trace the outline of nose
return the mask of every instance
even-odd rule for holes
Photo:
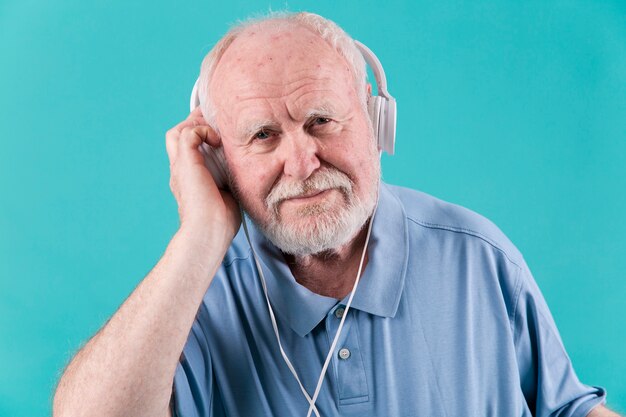
[[[285,147],[284,152],[284,174],[295,180],[301,181],[307,179],[314,171],[320,167],[320,161],[318,157],[319,146],[314,138],[311,137],[304,132],[293,132],[285,136],[283,142]]]

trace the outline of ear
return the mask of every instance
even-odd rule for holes
[[[372,87],[371,83],[367,83],[367,96],[370,97],[371,97],[372,93]]]

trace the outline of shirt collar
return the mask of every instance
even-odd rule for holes
[[[384,317],[394,317],[396,313],[404,285],[408,255],[408,233],[406,216],[401,202],[391,191],[387,185],[381,182],[378,207],[374,219],[368,249],[368,262],[359,282],[351,307],[368,313]],[[250,239],[258,256],[267,284],[270,301],[275,312],[285,322],[301,337],[307,335],[328,313],[338,303],[337,299],[316,294],[298,283],[293,276],[280,251],[259,231],[255,225],[249,222]],[[349,294],[339,303],[346,305]]]

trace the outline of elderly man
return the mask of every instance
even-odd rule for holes
[[[200,81],[203,106],[166,134],[173,193],[179,205],[180,227],[160,261],[115,314],[75,357],[60,381],[54,400],[54,416],[289,416],[313,414],[320,416],[616,416],[604,407],[605,390],[582,384],[576,377],[548,309],[520,253],[492,223],[477,214],[418,192],[387,185],[380,182],[379,155],[366,104],[372,88],[365,81],[364,63],[352,40],[334,23],[315,15],[303,13],[275,16],[236,27],[222,39],[204,61]],[[204,142],[224,151],[231,193],[217,188],[198,147]],[[249,243],[239,224],[251,218]]]

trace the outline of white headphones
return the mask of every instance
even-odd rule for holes
[[[372,70],[374,74],[378,91],[378,95],[372,96],[368,99],[368,110],[378,144],[378,148],[386,152],[390,155],[394,154],[396,131],[396,101],[388,92],[386,78],[384,70],[380,62],[374,53],[366,46],[360,42],[355,40],[355,44],[365,60]],[[190,112],[200,105],[198,90],[198,80],[196,80],[191,93],[190,102]]]
[[[388,92],[386,78],[384,70],[380,62],[374,53],[366,46],[360,42],[355,40],[355,44],[374,73],[378,91],[378,95],[370,97],[368,101],[368,109],[378,144],[378,148],[386,152],[390,155],[394,155],[396,131],[396,101]]]

